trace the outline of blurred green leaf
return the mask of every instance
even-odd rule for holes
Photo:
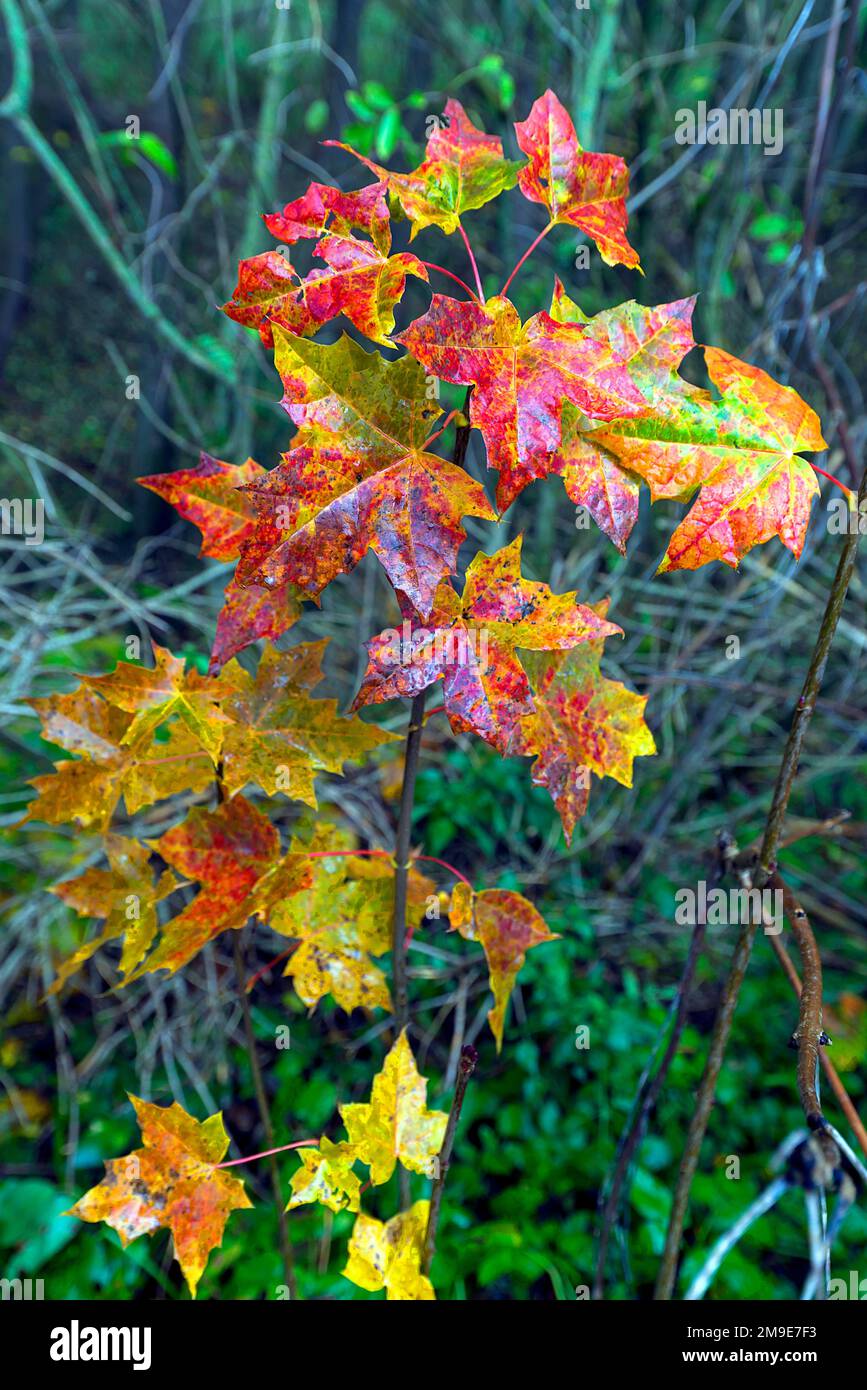
[[[306,111],[304,120],[305,128],[310,134],[318,135],[325,129],[329,116],[329,106],[327,101],[322,98],[318,98],[311,102]]]
[[[382,112],[394,105],[394,97],[382,83],[377,81],[366,81],[362,86],[362,93],[364,100],[372,110]]]
[[[401,132],[401,120],[399,111],[396,106],[391,106],[382,116],[378,124],[375,139],[376,154],[383,160],[388,160],[394,152]]]

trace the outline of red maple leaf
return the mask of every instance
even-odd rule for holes
[[[523,327],[512,303],[503,296],[492,297],[485,305],[434,294],[429,310],[397,338],[428,371],[446,381],[473,386],[469,420],[483,432],[490,467],[500,470],[497,503],[503,511],[530,482],[551,472],[551,456],[561,443],[561,416],[563,401],[570,401],[591,419],[605,421],[642,415],[649,407],[634,383],[626,366],[607,343],[594,339],[583,323],[560,323],[545,312],[534,315]]]
[[[440,585],[430,617],[425,624],[407,608],[403,633],[392,630],[381,633],[367,644],[369,662],[353,707],[413,696],[442,679],[445,709],[454,732],[474,732],[506,756],[520,732],[520,721],[534,711],[529,681],[516,653],[518,649],[554,651],[622,631],[575,601],[575,593],[554,594],[548,585],[523,579],[520,572],[521,537],[490,557],[480,552],[468,567],[462,597],[447,582]]]

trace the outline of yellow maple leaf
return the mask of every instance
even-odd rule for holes
[[[341,773],[345,762],[361,760],[373,749],[397,737],[356,716],[340,717],[335,699],[313,698],[308,692],[322,680],[321,660],[327,640],[301,644],[283,653],[266,645],[254,679],[233,659],[222,672],[236,688],[221,706],[233,723],[225,732],[222,754],[224,784],[229,795],[253,782],[270,795],[280,791],[315,808],[314,776],[317,771]]]
[[[214,771],[210,757],[186,725],[176,722],[163,731],[161,738],[148,734],[130,745],[126,737],[135,716],[114,706],[83,684],[74,690],[28,701],[42,720],[42,736],[76,756],[55,763],[55,773],[34,778],[31,783],[39,793],[27,808],[22,821],[41,820],[54,825],[72,821],[101,831],[109,825],[121,794],[131,815],[144,806],[182,791],[200,792],[213,783]]]
[[[335,1144],[323,1135],[318,1146],[302,1149],[299,1154],[302,1164],[289,1183],[293,1194],[285,1210],[290,1211],[301,1205],[319,1202],[336,1212],[346,1209],[357,1213],[360,1208],[360,1179],[351,1171],[357,1155],[353,1147],[345,1142]]]
[[[348,1247],[349,1259],[342,1274],[356,1285],[371,1292],[385,1288],[388,1301],[430,1301],[436,1298],[431,1282],[421,1271],[430,1204],[427,1200],[419,1200],[406,1210],[384,1223],[363,1213],[357,1216]]]
[[[48,889],[81,916],[106,918],[103,932],[87,941],[60,965],[57,976],[48,991],[48,995],[57,993],[63,985],[104,943],[123,937],[120,970],[126,974],[141,962],[153,942],[158,926],[156,904],[171,893],[178,882],[170,869],[163,872],[155,886],[150,864],[151,850],[137,841],[116,835],[107,835],[105,843],[109,869],[90,868],[77,878],[62,882]]]
[[[372,1184],[379,1185],[389,1180],[398,1160],[411,1171],[429,1176],[433,1160],[441,1149],[448,1118],[444,1112],[428,1110],[426,1104],[427,1081],[418,1071],[404,1029],[388,1053],[381,1071],[373,1080],[370,1103],[345,1104],[339,1108],[350,1140],[362,1162],[369,1166]]]
[[[227,697],[234,687],[227,676],[203,677],[195,669],[185,673],[183,660],[157,644],[153,644],[155,668],[119,661],[116,669],[107,675],[82,677],[84,685],[100,694],[111,705],[134,716],[121,739],[122,745],[133,745],[176,713],[216,764],[219,755],[222,739],[229,721],[215,703]]]
[[[316,825],[310,844],[294,839],[290,851],[300,856],[311,853],[312,886],[278,904],[272,912],[269,925],[281,935],[298,939],[298,945],[287,964],[283,975],[292,978],[297,995],[311,1008],[329,992],[347,1013],[356,1008],[392,1008],[385,975],[370,957],[381,957],[392,945],[394,890],[394,865],[387,857],[364,857],[345,854],[352,846],[350,839],[330,825]],[[433,882],[413,869],[409,872],[408,899],[410,910],[420,909],[434,890]]]

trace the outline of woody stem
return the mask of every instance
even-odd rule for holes
[[[477,1054],[475,1047],[468,1044],[462,1048],[454,1096],[441,1151],[438,1157],[438,1168],[432,1191],[425,1240],[423,1268],[425,1274],[429,1274],[435,1252],[436,1235],[445,1183],[453,1149],[459,1119],[467,1086],[476,1064]]]
[[[720,1002],[703,1075],[697,1092],[677,1179],[664,1249],[654,1296],[658,1300],[671,1300],[675,1288],[682,1235],[693,1181],[697,1168],[727,1047],[739,994],[748,966],[758,922],[749,920],[742,926]],[[845,539],[801,695],[796,706],[780,766],[756,864],[752,876],[752,886],[763,889],[776,868],[776,856],[782,835],[787,809],[808,728],[823,681],[827,660],[854,570],[859,537],[857,531]],[[867,498],[867,474],[865,470],[858,494],[859,507]]]
[[[406,916],[408,889],[410,835],[415,788],[423,730],[426,690],[413,697],[407,734],[403,781],[401,795],[395,849],[395,871],[393,937],[393,977],[395,1026],[399,1034],[408,1024],[408,997],[406,951]]]
[[[272,1191],[278,1214],[278,1227],[285,1282],[292,1300],[297,1299],[297,1284],[294,1267],[294,1255],[288,1229],[288,1222],[281,1190],[279,1170],[274,1151],[274,1134],[269,1105],[261,1068],[257,1055],[255,1034],[247,991],[242,934],[239,930],[235,933],[234,954],[234,965],[243,1017],[247,1051],[261,1124],[269,1147],[268,1158]]]

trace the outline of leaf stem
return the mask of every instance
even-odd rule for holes
[[[314,1138],[302,1140],[268,1149],[258,1153],[213,1165],[215,1169],[222,1169],[245,1164],[283,1152],[307,1146],[317,1147],[319,1141]]]
[[[808,1127],[813,1130],[824,1127],[824,1119],[817,1084],[817,1074],[821,1047],[823,983],[821,959],[816,941],[807,915],[789,886],[778,873],[774,873],[769,881],[772,887],[782,893],[784,911],[787,916],[801,956],[802,974],[798,1027],[794,1039],[798,1054],[797,1077],[799,1097]]]
[[[478,294],[478,298],[481,303],[484,303],[485,297],[481,279],[477,263],[470,241],[462,224],[458,221],[458,229],[463,240],[469,257],[473,272]]]
[[[443,266],[429,261],[423,261],[422,264],[428,269],[437,271],[446,276],[459,285],[464,289],[473,301],[480,302],[477,294],[463,279]]]
[[[819,1060],[837,1100],[863,1153],[867,1156],[867,1131],[836,1069],[827,1054],[827,1049],[822,1049],[819,1054]],[[800,998],[802,991],[801,981],[796,968],[785,947],[776,935],[771,935],[769,941],[796,995]]]
[[[815,464],[811,464],[815,472],[832,482],[845,493],[850,499],[852,496],[852,490],[840,481],[838,478],[822,469]]]
[[[450,412],[441,426],[432,434],[426,439],[420,447],[420,452],[426,452],[431,444],[444,433],[454,418],[461,413],[455,409]]]
[[[536,248],[552,229],[555,224],[551,221],[534,240],[518,261],[512,271],[500,292],[501,296],[506,294],[513,280],[523,264],[528,260]]]
[[[460,1062],[453,1101],[448,1120],[442,1147],[438,1159],[438,1168],[431,1195],[428,1221],[425,1239],[423,1270],[425,1274],[429,1274],[435,1252],[436,1236],[445,1184],[453,1150],[457,1127],[468,1083],[477,1063],[478,1055],[475,1046],[467,1044],[461,1050]]]
[[[421,855],[415,855],[413,858],[414,862],[425,862],[434,863],[446,869],[456,878],[472,889],[472,884],[463,874],[447,861],[433,856]]]

